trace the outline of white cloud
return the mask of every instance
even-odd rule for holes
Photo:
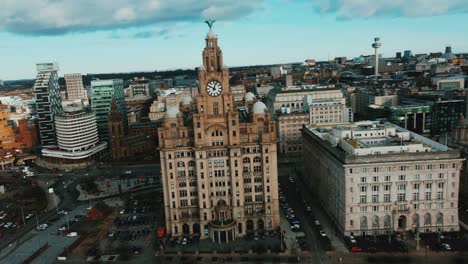
[[[11,0],[0,0],[0,30],[27,35],[58,35],[73,32],[81,32],[132,27],[151,25],[159,23],[185,21],[201,21],[207,18],[222,20],[228,20],[243,17],[263,8],[264,0],[141,0]]]
[[[319,13],[335,13],[338,19],[368,18],[378,16],[396,16],[415,17],[432,16],[455,13],[468,13],[468,0],[311,0],[314,7]]]

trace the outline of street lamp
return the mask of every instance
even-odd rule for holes
[[[36,227],[38,231],[39,228],[39,223],[37,213],[38,212],[34,211],[35,215],[36,223]]]
[[[53,197],[54,203],[56,209],[57,215],[58,213],[58,208],[55,193],[54,195],[54,190],[53,188],[49,188],[49,195],[50,193]]]

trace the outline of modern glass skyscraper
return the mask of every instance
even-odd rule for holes
[[[108,125],[108,121],[109,115],[111,108],[111,101],[115,100],[118,110],[124,120],[124,126],[126,130],[128,124],[127,120],[127,116],[125,104],[125,99],[123,83],[123,79],[114,79],[112,80],[102,80],[92,81],[91,84],[92,93],[91,100],[91,107],[94,112],[95,110],[98,131],[99,137],[101,141],[105,141],[109,140]]]
[[[36,101],[36,107],[38,118],[38,122],[40,142],[43,147],[56,145],[56,137],[54,123],[54,116],[61,111],[61,104],[60,89],[58,81],[58,72],[59,68],[57,63],[36,63],[37,74],[35,83],[33,89]]]

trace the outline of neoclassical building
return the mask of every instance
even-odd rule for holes
[[[174,236],[200,236],[220,243],[227,242],[250,233],[260,233],[275,229],[280,225],[277,182],[276,138],[274,121],[264,103],[258,102],[237,108],[229,84],[229,70],[223,63],[222,52],[218,45],[217,35],[211,29],[206,36],[206,46],[203,52],[203,65],[198,70],[200,91],[192,107],[181,108],[173,107],[167,110],[159,130],[159,135],[162,179],[164,192],[165,218],[167,232]]]
[[[464,160],[458,151],[390,123],[374,121],[362,121],[362,122],[309,126],[303,127],[303,148],[304,168],[303,179],[310,189],[317,194],[320,202],[339,232],[345,235],[371,235],[410,231],[431,232],[458,231],[458,199],[460,172]]]

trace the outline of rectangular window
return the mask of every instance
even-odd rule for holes
[[[400,190],[406,190],[406,184],[399,184],[398,186],[398,190],[402,191]]]
[[[413,177],[413,180],[420,180],[420,175],[419,174],[415,174]]]
[[[378,196],[379,195],[372,195],[372,202],[374,203],[378,203],[378,199],[379,201]]]
[[[391,185],[387,184],[388,185],[384,185],[384,191],[390,191],[391,189]]]
[[[378,185],[374,185],[373,187],[372,185],[372,191],[374,192],[378,192],[379,190],[379,186]]]
[[[431,189],[432,187],[432,183],[426,183],[426,189]]]
[[[366,177],[361,177],[361,183],[366,183],[367,179]]]
[[[360,195],[360,203],[367,203],[367,196],[365,195]]]
[[[406,194],[404,193],[399,193],[397,197],[398,201],[405,201],[406,199]]]
[[[399,177],[399,181],[405,181],[406,177],[405,175],[399,175],[398,179]]]
[[[419,199],[419,193],[413,193],[413,199],[414,201],[418,201]]]
[[[384,202],[388,202],[386,203],[390,202],[390,194],[384,194]]]
[[[391,181],[391,176],[385,176],[384,180],[387,182]]]
[[[431,200],[431,192],[425,192],[425,200]]]
[[[443,200],[443,192],[439,191],[438,193],[437,191],[437,200]]]
[[[413,189],[415,190],[419,190],[420,186],[420,184],[419,183],[415,183],[414,185],[413,183]]]
[[[361,188],[361,192],[367,192],[367,186],[361,186],[360,190]]]

